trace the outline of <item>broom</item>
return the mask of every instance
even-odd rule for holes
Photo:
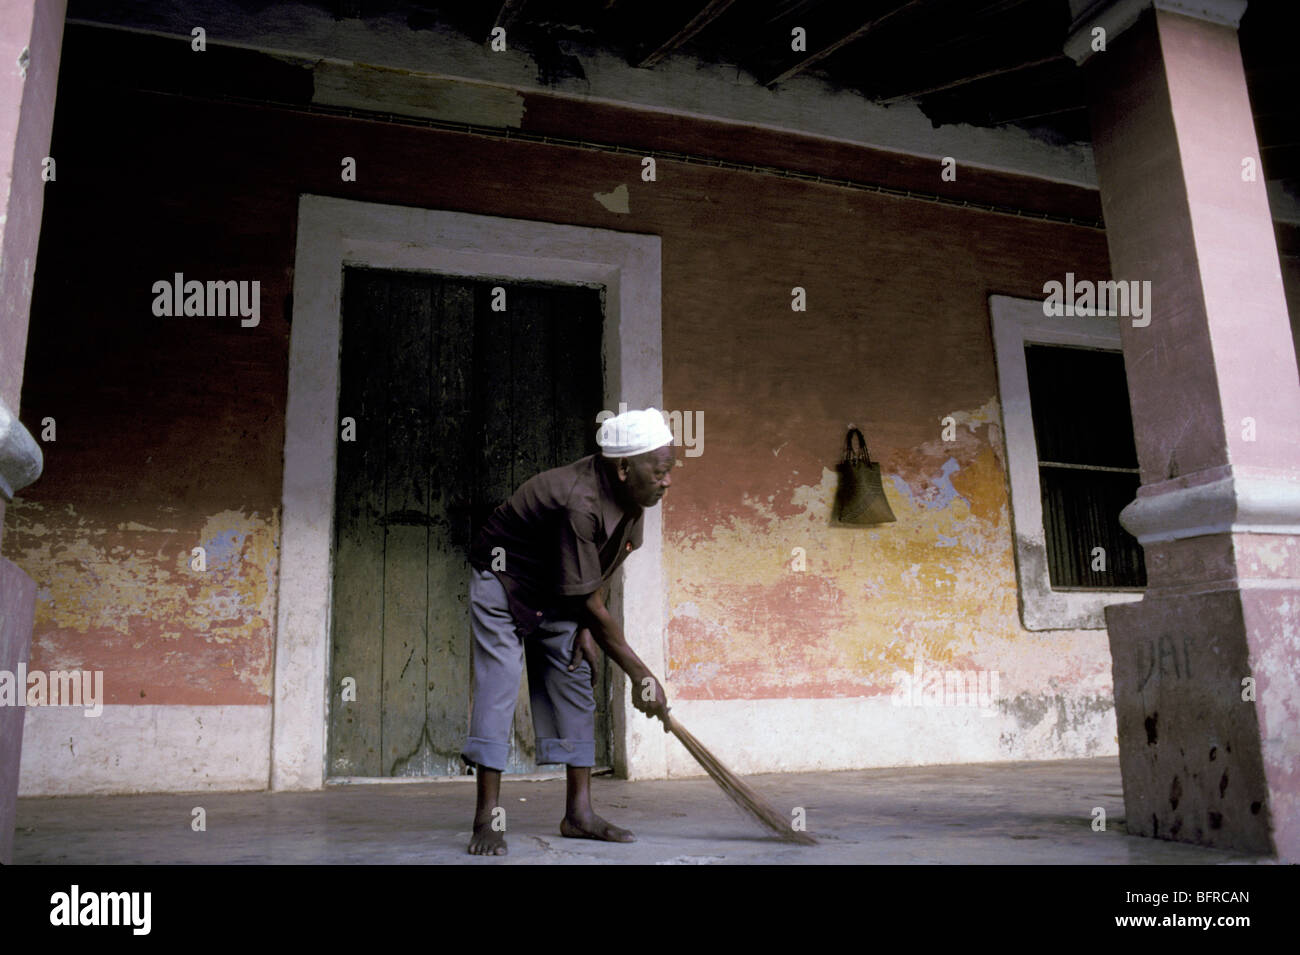
[[[720,762],[703,744],[676,721],[665,715],[664,720],[666,726],[725,793],[740,809],[784,841],[807,845],[817,844],[817,840],[806,832],[794,830],[786,818]]]

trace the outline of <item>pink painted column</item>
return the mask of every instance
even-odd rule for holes
[[[66,0],[0,0],[0,210],[4,217],[0,222],[0,521],[11,495],[40,475],[40,450],[17,418],[25,357],[29,314],[44,197],[43,162],[49,150]],[[28,659],[36,590],[34,582],[11,562],[0,557],[0,669],[13,673]],[[0,862],[12,862],[13,830],[25,708],[20,706],[0,706]]]
[[[1150,324],[1119,319],[1143,486],[1120,519],[1144,546],[1150,584],[1142,602],[1107,607],[1128,832],[1276,855],[1300,863],[1300,381],[1235,25],[1243,2],[1188,4],[1195,17],[1172,11],[1174,0],[1159,0],[1131,25],[1111,20],[1105,49],[1086,59],[1097,167],[1114,279],[1151,281]],[[1254,181],[1243,175],[1243,159],[1255,163]],[[1076,34],[1108,23],[1104,14]]]
[[[57,184],[42,181],[42,162],[49,154],[66,0],[0,0],[0,199],[5,216],[0,247],[0,398],[10,409],[18,408],[26,347],[27,327],[45,188],[57,188]]]

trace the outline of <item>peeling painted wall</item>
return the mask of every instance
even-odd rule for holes
[[[21,418],[35,434],[46,415],[58,419],[58,441],[45,443],[46,475],[8,512],[4,551],[40,585],[32,667],[103,668],[108,704],[186,713],[169,739],[184,739],[196,706],[256,709],[260,728],[269,718],[291,277],[297,195],[305,193],[658,234],[663,239],[664,406],[703,414],[704,454],[684,458],[665,506],[670,694],[687,706],[729,701],[795,701],[889,701],[913,665],[998,672],[997,721],[973,721],[943,746],[887,757],[861,745],[830,760],[837,767],[944,758],[1008,758],[1115,753],[1109,655],[1104,631],[1025,632],[1020,624],[987,295],[1041,296],[1042,282],[1065,273],[1106,277],[1105,237],[1095,231],[661,159],[656,183],[641,181],[639,157],[139,94],[103,110],[85,83],[61,88],[55,134],[61,180],[48,194]],[[829,527],[834,471],[848,422],[863,428],[898,522],[867,531]],[[153,318],[150,283],[179,271],[195,278],[261,280],[261,324],[247,329],[236,319]],[[24,791],[77,791],[76,766],[24,756]],[[661,147],[704,153],[727,129],[680,119]],[[754,710],[744,771],[790,765],[762,736],[763,709]],[[189,776],[156,786],[253,785],[261,763],[236,780],[199,760]],[[616,142],[628,119],[606,108],[573,134]],[[93,736],[94,751],[155,745],[123,719],[120,733]],[[879,708],[858,731],[889,731],[892,710]],[[768,145],[798,159],[800,141],[774,133]],[[340,181],[340,156],[357,158],[357,181]],[[195,545],[208,548],[205,575],[188,568]],[[791,287],[807,289],[808,311],[791,312]],[[957,440],[943,442],[940,420],[956,417]],[[791,571],[792,548],[805,548],[807,570]],[[825,163],[852,160],[843,149]]]
[[[187,527],[152,527],[132,520],[113,524],[80,515],[74,505],[58,506],[19,498],[11,510],[8,550],[39,575],[31,668],[102,670],[107,674],[103,704],[256,704],[269,702],[271,689],[270,654],[278,525],[274,517],[231,510],[210,515],[196,528],[191,521],[176,520]],[[206,570],[194,570],[193,547],[204,547]]]
[[[676,256],[683,274],[665,282],[666,405],[704,411],[705,454],[684,459],[666,506],[671,691],[684,701],[866,698],[890,703],[909,681],[939,679],[942,671],[998,674],[998,720],[971,722],[946,739],[918,738],[904,756],[879,757],[886,763],[959,758],[1028,758],[1115,753],[1109,660],[1104,631],[1027,632],[1019,620],[1012,523],[987,303],[990,291],[1036,297],[1048,275],[1066,271],[1106,275],[1102,237],[988,215],[969,222],[960,214],[810,190],[798,195],[753,188],[747,206],[762,226],[763,241],[737,245],[724,207],[695,236],[701,248]],[[898,522],[860,530],[829,526],[843,436],[850,421],[864,431]],[[899,712],[888,706],[857,713],[881,737],[899,733]],[[775,753],[766,761],[737,756],[749,769],[790,767],[793,757]],[[794,284],[808,289],[808,313],[790,312],[789,291]],[[942,418],[956,421],[956,441],[942,440]],[[803,548],[807,569],[795,570],[795,548]],[[854,249],[854,265],[841,258],[842,249]],[[714,317],[724,301],[731,318]]]
[[[947,445],[937,440],[883,459],[887,495],[898,522],[861,529],[827,526],[838,478],[832,467],[812,465],[809,483],[800,483],[799,468],[791,468],[780,493],[744,500],[739,514],[671,535],[670,567],[676,601],[670,627],[673,679],[682,695],[719,697],[858,696],[892,692],[895,671],[911,672],[917,654],[938,666],[979,668],[978,644],[1004,635],[1017,610],[1004,472],[988,435],[997,431],[995,401],[957,417],[965,424],[959,441]],[[804,550],[802,572],[795,548]]]

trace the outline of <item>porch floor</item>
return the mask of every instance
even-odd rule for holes
[[[502,788],[510,855],[490,860],[465,854],[474,799],[472,781],[356,784],[303,793],[206,793],[20,798],[13,861],[22,864],[319,863],[638,864],[850,863],[925,864],[1198,864],[1269,861],[1255,856],[1126,835],[1118,758],[901,768],[749,777],[749,782],[778,808],[805,807],[809,828],[822,842],[814,848],[777,843],[739,813],[708,778],[632,782],[599,776],[592,784],[597,812],[637,833],[635,844],[608,844],[562,838],[557,831],[565,794],[562,779],[505,780]],[[1092,831],[1092,810],[1098,805],[1106,809],[1107,831]],[[195,806],[206,811],[206,832],[190,829]]]

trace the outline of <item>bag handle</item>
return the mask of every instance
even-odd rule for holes
[[[852,463],[861,460],[870,466],[871,460],[863,432],[854,426],[850,426],[846,435],[844,455],[844,461]],[[861,451],[854,449],[853,440],[855,434],[861,444]]]

